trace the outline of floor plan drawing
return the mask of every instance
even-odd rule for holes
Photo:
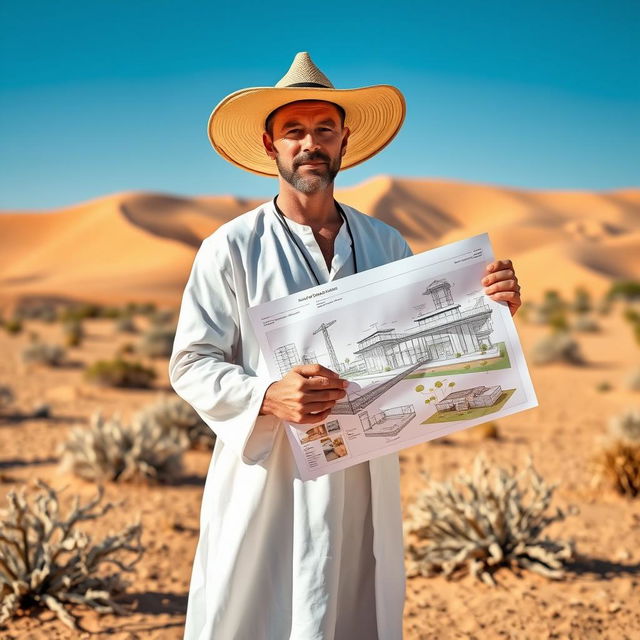
[[[464,428],[486,420],[536,406],[537,401],[513,321],[506,303],[494,302],[484,294],[481,280],[493,253],[486,233],[387,264],[372,268],[248,309],[269,375],[283,377],[293,366],[315,362],[329,369],[348,382],[346,396],[335,403],[330,416],[317,429],[290,424],[286,430],[302,478],[307,479]],[[329,444],[335,435],[343,439],[337,448]],[[332,458],[330,470],[326,465],[328,454]]]

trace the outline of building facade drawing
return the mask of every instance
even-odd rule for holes
[[[400,333],[392,329],[379,329],[358,342],[358,349],[353,352],[363,361],[367,372],[372,373],[409,366],[418,362],[442,360],[481,351],[483,343],[488,350],[492,345],[490,338],[493,329],[491,323],[491,308],[480,298],[474,306],[463,310],[460,304],[454,303],[450,282],[441,278],[430,283],[422,295],[431,295],[434,309],[413,319],[416,324],[409,332]]]
[[[300,360],[297,348],[293,342],[289,344],[278,347],[274,350],[274,354],[277,365],[282,376],[284,376],[291,368],[300,364]]]

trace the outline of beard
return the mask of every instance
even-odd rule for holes
[[[276,156],[276,163],[279,172],[283,179],[297,190],[308,195],[313,194],[325,188],[334,182],[335,177],[339,171],[341,166],[341,155],[333,160],[323,153],[317,151],[310,153],[304,153],[300,154],[294,158],[291,170],[280,162],[279,156]],[[315,162],[322,161],[328,163],[325,165],[318,165],[313,169],[314,174],[302,175],[298,171],[301,165],[307,162]]]

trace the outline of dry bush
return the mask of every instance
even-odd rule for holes
[[[628,390],[633,391],[640,391],[640,367],[639,367],[632,370],[628,375],[626,379],[626,386]]]
[[[575,319],[571,325],[571,329],[578,332],[600,332],[600,326],[593,317],[585,313],[580,313],[582,314],[577,315]]]
[[[73,629],[77,629],[76,620],[67,607],[81,604],[100,613],[127,613],[125,609],[111,598],[129,586],[121,577],[121,572],[131,572],[144,551],[140,542],[141,526],[138,522],[93,544],[92,538],[77,526],[81,523],[101,518],[116,505],[109,503],[99,506],[103,496],[101,487],[94,499],[81,506],[77,496],[65,516],[61,512],[58,493],[44,482],[38,480],[39,492],[34,496],[26,497],[24,489],[20,492],[11,491],[8,495],[8,508],[0,512],[0,623],[12,618],[19,609],[26,610],[39,606],[46,607],[55,613],[59,619]]]
[[[57,367],[63,365],[65,358],[65,351],[64,347],[60,345],[34,341],[24,347],[21,353],[22,362],[26,364],[38,364],[53,367]]]
[[[23,329],[23,323],[21,319],[17,317],[15,317],[5,321],[3,325],[7,333],[11,335],[15,335],[20,333]]]
[[[405,524],[405,531],[414,541],[406,544],[409,557],[408,576],[431,576],[441,573],[450,578],[458,577],[469,573],[488,584],[495,585],[493,573],[499,566],[518,567],[531,570],[553,579],[563,578],[563,563],[573,558],[575,553],[572,541],[557,541],[541,537],[543,530],[551,524],[565,519],[564,513],[558,508],[554,516],[546,513],[555,487],[547,485],[529,460],[527,467],[519,473],[488,465],[482,455],[476,457],[471,474],[460,472],[452,480],[441,483],[433,482],[419,494],[414,504],[410,508],[410,518]]]
[[[63,333],[66,347],[75,347],[80,346],[85,336],[85,332],[81,320],[77,319],[64,321],[63,328]]]
[[[118,356],[112,360],[99,360],[92,364],[85,372],[85,377],[90,381],[103,386],[131,388],[148,388],[152,386],[153,381],[157,376],[154,369],[144,366],[142,363],[126,360]]]
[[[534,364],[546,364],[556,362],[562,362],[572,364],[584,364],[584,359],[580,347],[577,341],[570,336],[567,332],[561,331],[549,334],[537,342],[534,346],[531,355]]]
[[[128,482],[136,481],[159,482],[170,481],[180,474],[182,467],[182,455],[188,444],[186,435],[176,429],[165,429],[151,421],[141,421],[136,416],[130,424],[123,423],[118,414],[106,421],[98,410],[92,414],[89,427],[74,427],[67,440],[60,448],[62,468],[88,480]]]
[[[121,333],[137,333],[138,330],[135,323],[134,318],[130,315],[126,314],[121,316],[117,318],[114,324],[115,331]]]
[[[600,484],[604,481],[620,493],[632,497],[640,496],[640,409],[631,409],[610,418],[608,434],[603,440],[602,450],[594,457],[595,474],[594,479],[594,484]]]
[[[196,448],[213,448],[215,441],[215,435],[198,414],[188,403],[178,396],[172,397],[162,397],[155,403],[145,408],[138,413],[139,419],[143,422],[149,422],[156,425],[165,432],[175,428],[186,434],[191,447]]]
[[[137,351],[144,356],[152,358],[167,358],[171,356],[176,331],[175,327],[165,327],[153,326],[144,333],[137,347]]]

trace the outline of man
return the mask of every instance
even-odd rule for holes
[[[320,364],[296,366],[278,381],[269,377],[246,311],[251,306],[411,255],[408,245],[396,230],[333,199],[334,179],[340,168],[352,166],[379,152],[395,136],[405,117],[404,99],[396,88],[385,85],[348,90],[336,90],[305,53],[298,53],[285,77],[274,87],[244,89],[228,96],[214,110],[209,121],[209,137],[216,151],[245,170],[279,177],[279,194],[274,199],[224,225],[201,243],[185,289],[168,373],[176,392],[193,406],[217,435],[203,496],[200,534],[190,586],[185,633],[186,640],[395,640],[402,637],[404,578],[398,455],[392,454],[305,482],[300,480],[281,421],[310,425],[324,419],[344,393],[346,381]],[[489,264],[485,290],[493,299],[506,301],[514,314],[520,304],[518,282],[508,261]]]

